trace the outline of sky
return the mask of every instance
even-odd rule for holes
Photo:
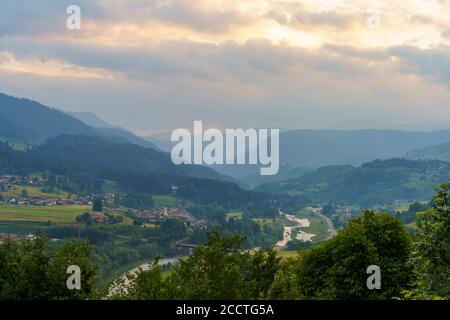
[[[322,0],[95,0],[1,0],[0,5],[0,92],[20,97],[26,97],[65,111],[91,111],[110,123],[128,128],[141,135],[149,135],[181,128],[192,128],[194,120],[202,120],[206,126],[215,128],[350,129],[370,128],[412,130],[432,130],[450,128],[450,0],[390,0],[386,1]],[[70,30],[66,27],[67,7],[77,4],[81,10],[81,29]]]

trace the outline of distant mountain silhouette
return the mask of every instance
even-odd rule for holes
[[[10,128],[11,132],[4,132],[5,135],[18,134],[32,142],[42,142],[49,138],[63,133],[70,134],[80,134],[95,135],[95,131],[84,123],[60,111],[43,105],[37,102],[31,100],[18,98],[10,96],[4,94],[0,94],[0,117],[14,125]],[[17,132],[18,127],[26,129],[23,133]]]
[[[430,132],[414,132],[391,130],[357,130],[353,131],[333,130],[297,130],[281,133],[280,144],[281,161],[287,163],[292,166],[310,166],[315,167],[327,165],[344,164],[357,164],[378,159],[386,159],[401,156],[412,150],[421,148],[440,143],[450,142],[450,130],[445,130]]]
[[[419,159],[424,160],[435,160],[450,161],[450,143],[443,144],[435,145],[424,148],[411,151],[406,154],[406,158],[415,160]]]
[[[280,163],[292,168],[316,168],[329,165],[343,165],[348,164],[357,165],[378,159],[386,159],[403,156],[410,151],[442,143],[450,143],[450,130],[443,130],[431,132],[417,132],[409,131],[368,129],[364,130],[296,130],[280,132]],[[260,166],[240,165],[221,165],[212,167],[220,173],[238,178],[250,185],[260,182],[281,181],[290,171],[280,170],[281,177],[269,176],[259,180],[256,176]],[[147,138],[165,150],[170,150],[172,144],[167,138],[161,142],[164,137],[152,136]]]
[[[125,129],[113,126],[102,120],[92,113],[66,113],[31,100],[13,97],[5,94],[0,94],[0,137],[9,138],[22,141],[33,144],[36,143],[41,143],[48,139],[62,134],[79,135],[101,136],[110,138],[118,142],[127,142],[136,144],[145,147],[157,149],[156,145],[135,135]]]
[[[67,115],[68,114],[75,118],[92,127],[99,128],[110,128],[126,130],[118,126],[115,126],[105,121],[92,112],[67,112]]]
[[[273,182],[260,185],[256,190],[267,192],[275,192],[287,194],[302,194],[318,204],[325,204],[329,202],[336,204],[357,204],[363,207],[370,207],[376,205],[389,204],[396,200],[417,201],[424,201],[430,199],[434,192],[434,188],[437,184],[450,179],[450,163],[436,160],[412,160],[396,158],[397,159],[377,160],[363,164],[359,166],[343,165],[324,166],[316,170],[304,173],[302,176],[279,182]]]
[[[0,118],[0,137],[9,138],[17,140],[27,140],[34,139],[35,136],[33,132],[21,126],[7,120],[3,118]]]
[[[163,151],[170,152],[174,144],[170,140],[171,133],[170,132],[166,132],[164,133],[151,135],[149,136],[143,137],[144,139],[153,143],[160,149]]]

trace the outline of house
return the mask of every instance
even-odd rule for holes
[[[181,221],[186,225],[188,225],[192,227],[202,229],[207,227],[207,221],[193,217],[189,211],[184,208],[172,208],[164,207],[162,208],[156,208],[148,210],[139,214],[139,218],[149,221],[155,221],[165,219],[177,219]]]
[[[93,221],[97,223],[103,223],[107,222],[108,218],[107,216],[102,213],[92,213],[91,216]]]

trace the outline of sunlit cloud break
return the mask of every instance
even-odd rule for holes
[[[53,59],[40,60],[35,58],[27,59],[18,59],[12,52],[4,51],[0,51],[0,70],[15,73],[25,73],[39,76],[50,77],[56,77],[77,78],[84,79],[89,78],[108,79],[110,80],[116,77],[110,72],[97,68],[88,68]]]
[[[75,11],[67,11],[73,1],[21,1],[5,0],[0,3],[0,82],[7,93],[32,98],[68,111],[81,107],[68,102],[83,97],[82,108],[92,111],[114,123],[141,132],[169,131],[176,128],[189,126],[195,119],[204,119],[205,124],[224,127],[339,128],[380,128],[425,129],[444,128],[450,120],[450,111],[447,106],[450,98],[449,50],[450,46],[450,2],[435,0],[358,0],[243,0],[215,0],[187,1],[183,0],[145,1],[77,1],[80,11],[80,28],[67,28],[67,21]],[[86,79],[100,80],[86,87]],[[391,117],[383,116],[388,110]],[[70,79],[70,84],[60,80]],[[5,81],[12,78],[18,81]]]

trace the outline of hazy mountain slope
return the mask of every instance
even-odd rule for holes
[[[174,144],[169,140],[161,139],[163,138],[149,137],[144,137],[144,139],[154,144],[161,150],[166,152],[170,152],[171,151]]]
[[[313,170],[312,168],[307,167],[303,167],[291,168],[286,166],[282,166],[279,171],[277,175],[269,176],[263,176],[259,174],[259,170],[252,174],[241,177],[240,180],[246,183],[252,187],[255,187],[261,184],[273,182],[286,181],[284,180],[294,179],[298,178],[304,174]]]
[[[360,130],[352,131],[330,130],[298,130],[281,133],[280,144],[281,161],[287,163],[292,166],[321,166],[335,164],[357,164],[378,159],[385,159],[400,156],[409,151],[439,143],[450,142],[450,130],[430,132],[410,132],[390,130]]]
[[[0,130],[0,136],[8,138],[21,139],[27,142],[38,143],[42,142],[49,138],[62,134],[76,135],[80,134],[96,136],[97,135],[111,138],[119,142],[127,142],[150,148],[157,149],[156,145],[139,137],[124,129],[118,128],[108,124],[93,114],[91,113],[75,113],[72,115],[43,105],[37,102],[26,99],[21,99],[6,95],[0,93],[0,124],[3,124]],[[77,118],[86,120],[87,124]],[[98,128],[90,124],[102,126]]]
[[[153,143],[161,150],[167,152],[171,152],[172,149],[175,143],[170,141],[172,132],[167,131],[147,136],[146,136],[142,138]]]
[[[170,154],[128,143],[119,143],[108,138],[87,136],[85,135],[60,135],[48,140],[33,151],[33,154],[39,158],[50,157],[56,158],[63,163],[75,163],[81,168],[85,166],[101,165],[101,167],[119,169],[125,171],[133,171],[152,172],[190,176],[199,178],[220,179],[226,180],[227,179],[210,168],[199,166],[178,166],[173,164],[170,157]]]
[[[257,190],[262,191],[304,195],[322,204],[330,201],[334,203],[357,204],[364,206],[370,206],[378,204],[385,204],[395,200],[428,200],[432,195],[434,186],[439,183],[450,180],[450,163],[441,161],[431,160],[425,161],[419,160],[415,161],[404,159],[389,159],[370,162],[357,167],[349,165],[325,166],[311,172],[306,173],[297,179],[261,185]]]
[[[16,125],[27,129],[33,135],[33,139],[39,142],[62,133],[71,134],[90,134],[94,135],[95,133],[91,128],[82,122],[58,110],[47,107],[37,102],[26,99],[21,99],[10,96],[4,94],[0,94],[0,117]]]
[[[155,144],[139,137],[130,132],[123,129],[111,128],[93,128],[94,132],[102,136],[106,137],[115,138],[119,142],[126,142],[135,144],[143,147],[156,149],[157,150],[159,149]]]
[[[94,113],[92,112],[67,112],[67,115],[68,114],[75,118],[92,127],[99,128],[111,128],[122,129],[122,128],[110,124],[99,117]]]
[[[3,118],[0,118],[0,137],[11,139],[26,140],[30,140],[35,138],[34,133],[29,130],[21,126],[11,122]]]
[[[406,158],[411,159],[432,159],[446,161],[450,161],[450,142],[445,144],[434,145],[429,147],[428,147],[411,151],[411,152],[406,153]]]
[[[386,159],[403,156],[410,151],[442,143],[450,142],[450,130],[445,130],[430,132],[418,132],[387,130],[356,130],[352,131],[338,130],[294,130],[290,131],[280,132],[280,162],[292,168],[301,167],[319,167],[329,165],[352,164],[356,165],[379,159]],[[213,168],[223,174],[238,178],[250,184],[254,184],[251,177],[258,173],[258,166],[238,165],[222,165]],[[146,138],[155,141],[163,150],[169,150],[172,144],[167,138],[154,136]],[[281,180],[273,176],[270,180]]]
[[[112,125],[99,117],[95,113],[91,112],[67,112],[72,116],[92,127],[93,127],[95,132],[102,136],[116,138],[115,140],[118,142],[127,142],[136,144],[145,147],[157,149],[159,148],[153,143],[143,138],[137,136],[131,132],[121,127]]]

